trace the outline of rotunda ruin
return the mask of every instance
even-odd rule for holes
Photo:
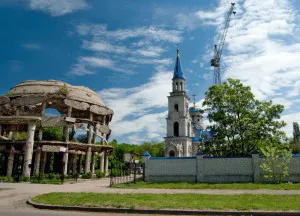
[[[95,158],[99,157],[101,171],[107,174],[108,166],[108,154],[112,151],[113,147],[108,145],[108,140],[111,133],[109,125],[113,115],[113,111],[105,106],[102,100],[95,92],[88,88],[80,86],[73,86],[63,82],[54,80],[40,81],[29,80],[21,83],[10,89],[8,93],[0,97],[0,154],[4,155],[5,161],[2,166],[2,172],[5,170],[7,176],[15,175],[18,169],[22,171],[22,175],[28,177],[34,174],[49,172],[47,170],[51,157],[54,162],[53,171],[66,174],[70,173],[81,172],[83,169],[82,159],[85,154],[85,161],[84,172],[94,172],[95,162]],[[55,127],[63,128],[62,140],[49,140],[43,139],[43,130]],[[87,137],[86,143],[79,142],[75,141],[76,134],[80,131],[86,133]],[[25,139],[19,140],[17,134],[27,132]],[[47,114],[47,110],[55,110],[59,115]],[[96,143],[96,139],[101,142]]]

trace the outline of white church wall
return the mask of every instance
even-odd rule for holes
[[[259,157],[257,154],[253,154],[252,157],[230,157],[224,158],[210,157],[203,157],[202,155],[195,157],[188,157],[169,159],[163,158],[157,159],[153,158],[146,161],[145,168],[145,181],[154,182],[197,182],[220,183],[245,182],[267,182],[263,177],[264,173],[260,166],[263,160],[263,157]],[[289,175],[285,180],[292,182],[300,182],[300,155],[294,155],[291,159],[288,165],[289,169]]]

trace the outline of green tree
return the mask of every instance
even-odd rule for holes
[[[290,142],[290,145],[293,153],[300,153],[300,135],[299,126],[297,122],[293,122],[293,138]]]
[[[43,140],[52,141],[56,140],[57,141],[63,141],[63,127],[53,127],[51,128],[44,128],[43,133]]]
[[[280,115],[284,110],[284,106],[280,105],[273,105],[271,101],[262,102],[256,99],[249,86],[244,86],[239,80],[230,79],[220,85],[212,85],[205,94],[205,100],[203,105],[207,106],[208,117],[209,121],[213,123],[212,129],[214,133],[213,139],[209,142],[207,144],[204,152],[208,154],[223,155],[249,155],[253,150],[258,149],[259,142],[263,140],[269,143],[280,143],[286,139],[285,133],[279,130],[286,125],[283,121],[279,121]]]
[[[283,144],[279,145],[278,144],[272,145],[273,144],[270,144],[266,145],[261,145],[260,150],[261,152],[265,157],[262,162],[260,166],[264,171],[264,178],[269,179],[274,183],[276,184],[281,183],[284,179],[284,178],[288,176],[288,164],[290,160],[292,155],[290,150],[287,145]]]

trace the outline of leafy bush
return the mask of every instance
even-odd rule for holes
[[[105,173],[100,171],[101,170],[95,170],[96,177],[99,178],[104,178],[105,177]]]
[[[60,174],[49,173],[47,177],[48,177],[49,180],[60,180]]]
[[[91,172],[87,172],[87,173],[82,174],[82,179],[91,179],[92,177],[92,173]]]
[[[13,177],[9,176],[0,176],[0,182],[5,182],[9,183],[14,182],[14,181]]]
[[[29,182],[30,181],[30,177],[24,176],[20,176],[19,181],[22,182]]]

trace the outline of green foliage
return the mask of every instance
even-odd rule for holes
[[[52,128],[44,128],[43,133],[43,140],[52,141],[63,141],[63,127],[54,127]]]
[[[67,96],[69,93],[69,91],[65,83],[63,87],[62,85],[59,89],[59,93],[65,95],[63,96]]]
[[[260,166],[264,171],[265,173],[263,178],[270,179],[273,183],[277,184],[281,183],[284,179],[284,178],[288,176],[288,164],[292,156],[291,151],[286,145],[282,144],[283,145],[263,145],[260,149],[260,150],[265,157],[262,162]]]
[[[100,171],[101,170],[95,170],[96,177],[99,178],[104,178],[105,177],[105,173]]]
[[[207,106],[208,118],[210,122],[214,123],[212,129],[214,133],[214,137],[211,141],[206,143],[204,153],[216,155],[249,155],[253,150],[258,149],[260,141],[264,141],[270,143],[280,143],[286,139],[286,135],[280,129],[286,125],[283,121],[279,121],[280,115],[285,108],[281,105],[273,105],[271,101],[262,102],[255,99],[255,97],[249,86],[244,86],[239,80],[230,79],[220,85],[214,85],[209,88],[208,92],[205,93],[205,100],[203,105]]]
[[[292,153],[300,153],[300,135],[299,126],[297,122],[293,122],[293,138],[290,142],[291,150],[292,148]]]
[[[29,182],[30,181],[30,177],[24,176],[20,176],[19,179],[20,182]]]
[[[157,142],[144,142],[144,143],[140,145],[121,143],[123,144],[118,144],[116,139],[109,143],[111,145],[115,148],[114,149],[112,156],[110,157],[109,164],[109,168],[111,168],[111,163],[116,164],[120,167],[125,167],[124,158],[125,153],[134,153],[138,155],[139,155],[139,161],[141,161],[141,156],[146,150],[150,153],[152,157],[155,157],[164,156],[164,142],[159,143]]]
[[[14,180],[12,176],[0,176],[0,182],[3,182],[10,183],[14,182]]]
[[[27,138],[27,133],[25,132],[17,132],[17,136],[16,139],[19,140],[26,140]]]
[[[296,141],[300,141],[300,135],[299,124],[297,122],[293,122],[293,140]]]
[[[87,172],[81,175],[82,179],[91,179],[92,177],[92,173],[91,172]]]

